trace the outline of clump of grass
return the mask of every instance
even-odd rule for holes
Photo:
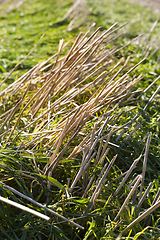
[[[48,230],[53,232],[58,239],[58,232],[62,239],[72,235],[75,240],[74,232],[82,238],[86,239],[94,233],[95,222],[93,217],[97,215],[101,216],[102,225],[109,225],[101,230],[100,236],[104,237],[113,236],[115,231],[124,233],[130,228],[147,216],[159,206],[159,202],[153,202],[153,206],[147,209],[145,213],[136,217],[144,206],[146,193],[142,194],[144,186],[147,159],[151,137],[149,132],[144,158],[144,162],[141,175],[134,171],[143,154],[143,150],[138,159],[130,161],[130,167],[125,173],[123,169],[116,169],[118,154],[114,154],[115,149],[120,148],[119,140],[123,138],[130,139],[144,122],[143,114],[159,90],[159,88],[154,92],[140,113],[137,103],[137,96],[142,96],[153,86],[152,82],[145,90],[135,88],[136,84],[144,78],[143,73],[137,76],[131,74],[145,59],[133,66],[129,65],[130,57],[118,59],[114,56],[130,44],[109,47],[110,43],[120,36],[118,32],[124,25],[120,26],[116,23],[108,29],[103,31],[99,28],[94,31],[90,30],[84,34],[79,33],[75,41],[64,42],[64,39],[60,40],[57,53],[45,61],[37,64],[0,93],[2,101],[0,134],[2,147],[1,154],[5,161],[1,163],[2,175],[1,191],[3,195],[25,204],[29,201],[37,205],[37,209],[47,211],[55,216],[46,219],[53,219],[53,222],[47,224],[39,235],[37,230],[41,225],[35,218],[28,215],[24,217],[23,224],[26,234],[30,234],[31,229],[28,225],[30,221],[36,235],[41,239],[41,234],[46,236]],[[20,226],[17,233],[12,214],[7,211],[7,218],[2,214],[4,236],[8,236],[11,228],[11,236],[23,237]],[[131,221],[126,214],[138,204],[138,210],[134,210],[135,220]],[[86,228],[87,220],[91,216],[93,220],[88,230],[73,230],[72,225],[81,229]],[[121,125],[120,121],[122,116],[133,112],[133,117]],[[71,224],[69,232],[62,222],[59,223],[57,217]],[[80,217],[77,224],[63,215]],[[134,122],[136,126],[127,137],[125,134]],[[22,217],[22,212],[18,212],[16,220],[18,223]],[[16,159],[13,153],[7,151],[10,146],[14,148]],[[105,202],[104,207],[96,207],[100,201]],[[8,218],[12,219],[12,226],[8,226]],[[63,50],[69,46],[67,53],[63,55]],[[108,215],[108,220],[105,215],[106,211],[112,212]],[[149,194],[150,186],[148,190],[144,190]],[[127,223],[125,223],[125,216],[127,216]],[[57,221],[60,227],[56,228]],[[42,152],[45,157],[41,159]],[[141,116],[141,122],[137,121]],[[20,197],[14,197],[16,193]],[[120,183],[119,178],[123,178]],[[7,180],[8,185],[4,184]],[[132,196],[132,202],[129,201]],[[141,186],[138,190],[141,181]]]

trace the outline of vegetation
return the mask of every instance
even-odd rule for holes
[[[159,158],[160,149],[159,126],[160,113],[159,100],[159,50],[157,42],[159,26],[158,17],[148,10],[143,10],[143,17],[139,14],[142,8],[123,0],[111,2],[99,0],[81,1],[79,6],[73,5],[73,1],[53,1],[42,1],[35,0],[29,2],[25,1],[19,8],[9,5],[1,5],[1,50],[0,67],[1,73],[0,140],[0,173],[1,179],[0,184],[1,200],[0,217],[0,233],[1,239],[128,239],[158,239],[160,235],[159,220],[160,209],[159,188],[160,169]]]

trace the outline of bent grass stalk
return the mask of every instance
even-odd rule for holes
[[[160,206],[160,201],[157,202],[152,206],[149,208],[142,214],[137,218],[123,230],[121,234],[122,235],[132,227],[136,224],[144,219],[144,218],[148,216],[155,210]]]
[[[38,212],[23,205],[15,202],[11,200],[5,198],[1,196],[0,197],[0,201],[2,201],[13,206],[18,208],[22,210],[30,213],[31,214],[35,215],[40,218],[45,219],[43,220],[50,221],[51,219],[51,218],[43,214]]]

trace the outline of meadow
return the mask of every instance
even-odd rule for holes
[[[159,35],[160,26],[159,15],[154,14],[151,10],[125,0],[100,0],[76,1],[75,6],[71,0],[22,1],[22,5],[12,4],[13,0],[0,5],[1,30],[0,37],[1,46],[0,51],[0,158],[0,239],[75,239],[126,239],[160,239],[159,221],[160,217],[160,192],[159,188],[160,170],[159,158],[160,154],[160,118]]]

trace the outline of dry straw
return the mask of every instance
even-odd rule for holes
[[[140,36],[123,46],[114,46],[109,48],[109,44],[119,37],[119,31],[125,24],[117,27],[118,23],[114,23],[109,29],[102,31],[100,27],[94,31],[91,29],[84,34],[80,33],[75,40],[64,43],[64,39],[60,40],[57,53],[45,61],[35,66],[0,93],[3,104],[6,105],[8,97],[11,96],[17,100],[14,105],[0,116],[1,127],[0,128],[0,137],[3,138],[2,146],[8,143],[18,143],[17,151],[24,150],[31,154],[36,173],[40,173],[44,177],[52,176],[63,157],[70,159],[75,157],[78,153],[83,153],[83,159],[78,170],[72,178],[72,182],[69,190],[70,194],[74,194],[76,189],[79,188],[81,178],[83,178],[82,188],[82,196],[86,196],[90,193],[90,201],[92,206],[96,203],[96,199],[98,198],[117,157],[117,154],[110,160],[108,156],[109,149],[108,145],[119,148],[119,145],[112,142],[112,135],[118,132],[117,141],[128,131],[130,126],[141,116],[138,112],[132,119],[119,127],[117,123],[123,115],[130,111],[136,110],[136,107],[118,109],[121,103],[129,102],[132,97],[138,93],[144,94],[152,85],[158,81],[159,77],[147,88],[144,91],[132,89],[144,76],[143,75],[130,77],[130,73],[146,59],[144,59],[134,66],[128,66],[130,58],[124,59],[125,58],[117,59],[113,56]],[[128,171],[123,173],[108,184],[108,186],[115,181],[124,176],[113,196],[108,202],[109,203],[116,197],[127,180],[131,175],[141,157],[140,155],[132,164]],[[146,165],[151,134],[150,132],[147,142],[143,166],[142,179],[138,209],[140,207],[150,189],[152,184],[151,183],[141,199],[145,177]],[[38,168],[33,151],[42,147],[48,152],[49,159],[43,169]],[[116,221],[126,206],[130,198],[136,190],[141,179],[141,175],[136,177],[128,187],[130,192],[115,219]],[[152,207],[139,217],[122,232],[124,232],[141,220],[159,206],[159,202],[156,202]],[[5,185],[9,190],[28,200],[42,208],[41,204],[31,199],[12,188]],[[79,228],[84,228],[79,225],[69,220],[47,208],[46,210]],[[37,178],[18,170],[17,174],[34,180]],[[143,123],[139,123],[126,138],[127,141]],[[153,94],[146,105],[143,110],[144,112],[156,94],[159,91],[159,87]],[[43,179],[48,188],[48,197],[52,186],[50,182]],[[78,143],[71,151],[67,151],[75,139]],[[13,171],[5,166],[0,166],[7,171]],[[20,63],[19,63],[2,83],[8,78]],[[64,55],[62,51],[67,48],[67,53]],[[86,126],[90,126],[90,130],[86,131]],[[1,197],[1,201],[8,202]],[[8,201],[9,205],[14,202]]]

